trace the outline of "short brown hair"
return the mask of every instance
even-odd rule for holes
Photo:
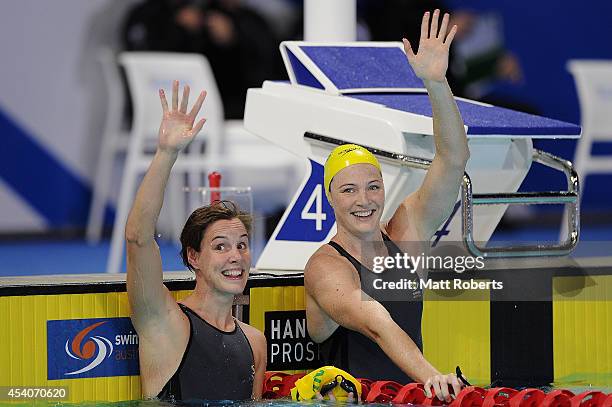
[[[244,225],[250,238],[251,230],[252,218],[250,214],[246,212],[242,212],[237,204],[231,201],[224,200],[215,202],[210,205],[201,207],[192,212],[188,218],[184,226],[180,236],[181,246],[181,255],[184,266],[195,272],[188,259],[187,249],[190,247],[199,252],[201,242],[207,228],[215,222],[219,220],[226,220],[239,219]]]

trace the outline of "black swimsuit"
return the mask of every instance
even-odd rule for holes
[[[332,365],[347,371],[356,377],[377,380],[392,380],[405,385],[413,380],[400,370],[387,356],[377,344],[362,334],[339,326],[330,337],[320,344],[320,355],[323,362],[328,365]],[[408,273],[405,269],[387,269],[381,274],[374,273],[364,266],[337,243],[332,241],[328,243],[350,261],[359,273],[362,291],[383,305],[397,324],[408,334],[422,352],[421,322],[423,306],[422,301],[422,291],[418,289],[410,290],[378,291],[373,289],[375,279],[381,278],[385,281],[400,281],[404,279],[418,280],[417,275]],[[383,239],[389,255],[403,254],[399,248],[383,232]]]
[[[252,398],[253,385],[255,369],[252,349],[244,333],[236,320],[236,328],[231,332],[222,331],[205,321],[192,310],[184,305],[179,305],[190,321],[190,337],[181,362],[177,370],[158,395],[159,399],[173,402],[177,401],[198,400],[246,400]]]

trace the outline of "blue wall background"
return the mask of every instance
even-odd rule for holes
[[[506,45],[521,61],[525,80],[521,86],[499,85],[495,94],[509,97],[533,106],[544,116],[575,123],[580,123],[579,106],[573,80],[565,67],[567,60],[574,58],[612,59],[612,0],[575,1],[571,0],[502,0],[446,0],[454,8],[461,7],[483,12],[495,11],[503,17]],[[94,172],[84,155],[79,173],[67,166],[65,157],[49,152],[45,146],[53,141],[50,135],[34,134],[33,128],[48,129],[53,136],[53,126],[33,126],[18,121],[9,115],[5,106],[0,106],[0,133],[6,141],[7,151],[17,151],[17,154],[4,155],[0,170],[0,177],[15,196],[21,199],[48,224],[48,229],[81,228],[85,225],[90,196],[90,181],[85,177]],[[45,24],[36,21],[31,25],[47,35],[17,35],[23,43],[46,40],[51,49],[73,37],[87,45],[93,40],[83,37],[82,30],[73,24],[63,24],[64,30],[50,30],[61,21],[79,21],[95,13],[95,19],[100,20],[99,15],[107,16],[107,9],[94,5],[71,7],[67,2],[50,18],[45,17]],[[612,215],[612,176],[590,176],[587,182],[583,204],[584,211],[604,211]],[[565,188],[563,176],[535,166],[523,186],[523,190],[545,190]],[[70,69],[81,60],[80,50],[63,46],[61,57],[57,57],[53,69],[48,69],[50,56],[40,55],[37,49],[29,46],[22,49],[33,49],[31,60],[42,58],[47,62],[40,67],[52,73],[54,69]],[[569,159],[573,158],[575,141],[537,141],[537,147]],[[35,1],[14,0],[6,3],[14,8],[5,13],[8,21],[17,21],[13,14],[24,15]],[[58,83],[73,85],[72,94],[83,97],[77,102],[86,103],[85,95],[81,94],[82,78],[74,78],[74,83],[65,75],[58,75]],[[2,55],[13,55],[14,42],[4,41]],[[64,138],[73,144],[75,139],[91,135],[72,132]],[[599,151],[609,153],[612,160],[612,146],[598,146]],[[54,87],[51,82],[43,91],[53,93]],[[7,73],[4,81],[13,83],[14,79]],[[18,76],[19,80],[33,81],[26,76]],[[73,129],[88,128],[84,122]],[[51,115],[43,115],[42,120],[50,120]],[[37,70],[25,70],[32,76]]]
[[[580,111],[573,79],[566,69],[566,62],[570,59],[612,59],[612,0],[577,1],[569,0],[496,1],[486,0],[449,0],[448,4],[453,8],[465,8],[483,12],[495,12],[503,17],[506,47],[516,54],[522,65],[525,83],[521,86],[501,85],[497,87],[496,94],[527,103],[533,106],[544,116],[580,124]],[[612,211],[612,176],[595,175],[589,177],[584,196],[583,210]],[[523,186],[525,190],[559,188],[565,188],[564,180],[554,172],[539,171],[535,167]],[[537,141],[537,147],[568,159],[573,159],[575,141]],[[594,147],[594,153],[612,154],[612,146],[602,144]]]

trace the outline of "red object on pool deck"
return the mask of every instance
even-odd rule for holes
[[[215,171],[207,175],[209,176],[208,177],[209,185],[210,188],[219,188],[221,185],[221,174]],[[211,190],[210,202],[211,204],[217,201],[221,201],[221,195],[219,191],[212,192]]]

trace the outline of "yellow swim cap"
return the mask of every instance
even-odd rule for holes
[[[334,176],[341,170],[352,165],[364,163],[373,165],[381,172],[381,168],[379,162],[373,154],[365,148],[359,145],[353,144],[346,144],[337,147],[331,152],[326,161],[324,168],[324,182],[325,192],[329,200],[330,185]]]
[[[349,392],[352,392],[356,403],[361,398],[362,388],[361,383],[355,378],[347,372],[332,366],[324,366],[309,373],[295,382],[295,386],[291,390],[291,396],[294,401],[307,400],[315,399],[317,392],[323,393],[324,398],[330,391],[335,396],[336,400],[343,401],[347,401]],[[326,388],[328,393],[325,393]]]

